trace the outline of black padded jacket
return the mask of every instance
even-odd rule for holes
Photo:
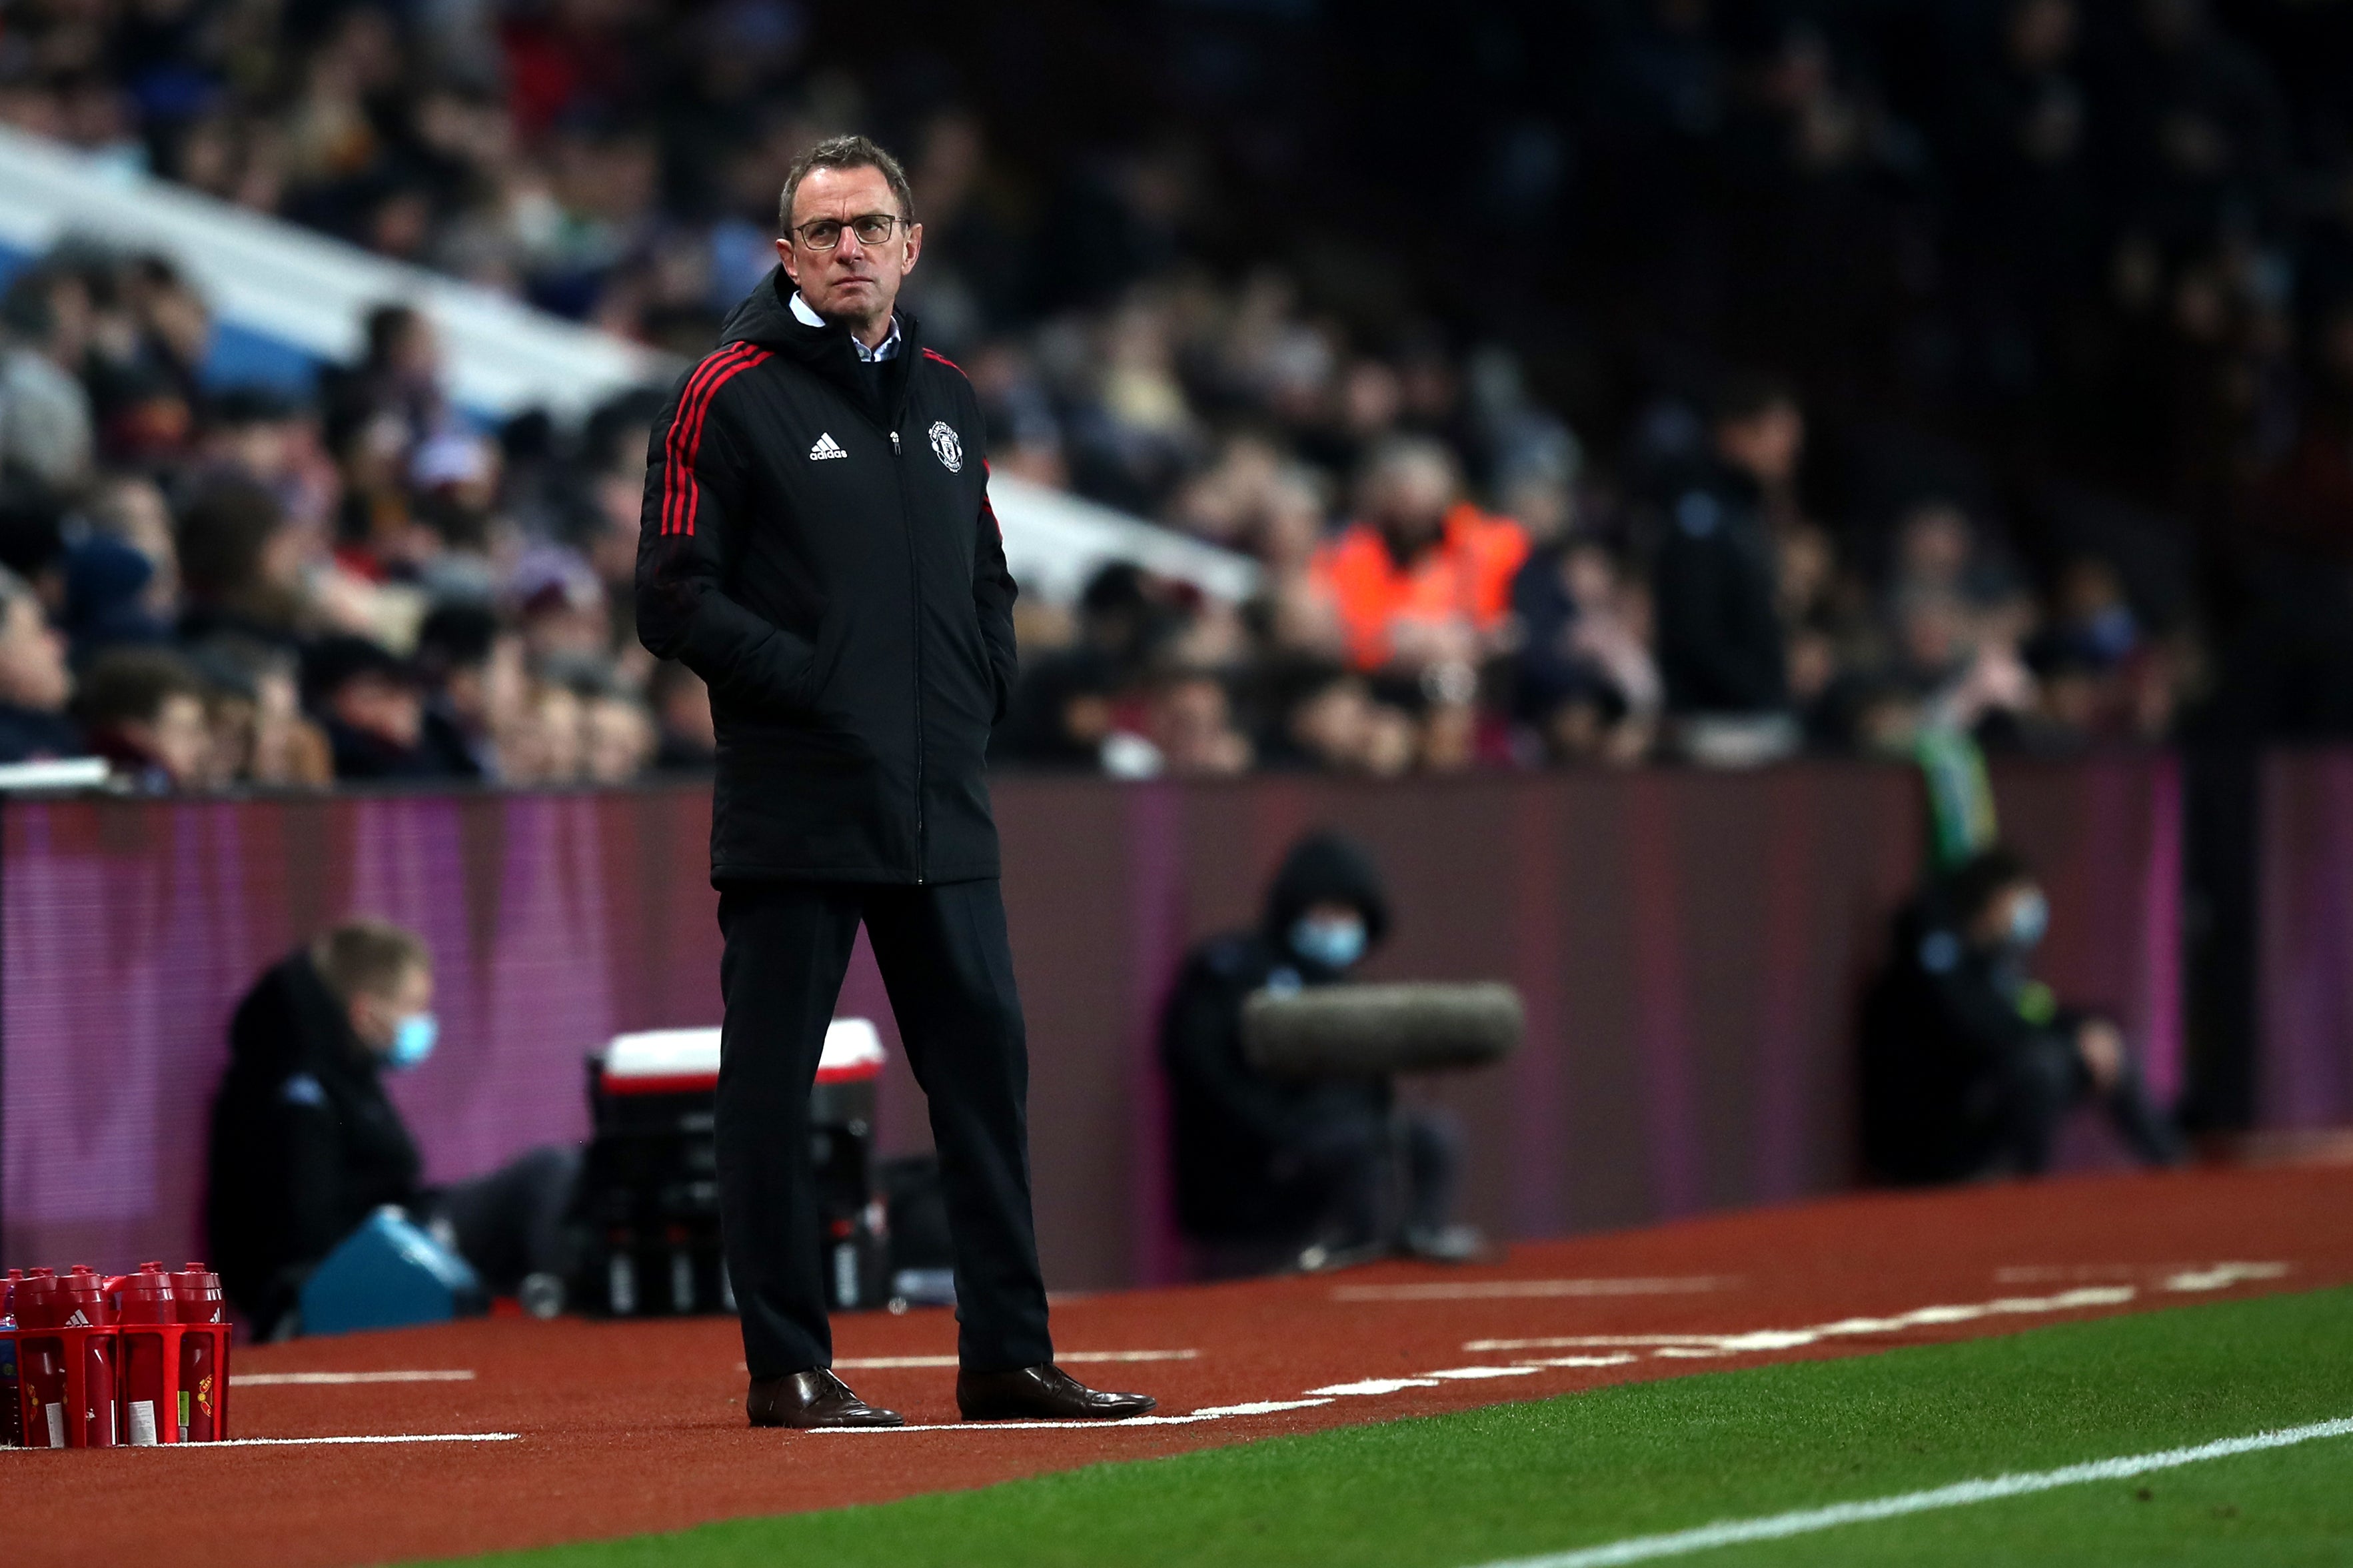
[[[231,1301],[264,1338],[293,1300],[308,1270],[381,1205],[417,1205],[424,1197],[419,1152],[380,1081],[380,1066],[353,1033],[346,1015],[304,951],[298,951],[267,971],[240,1003],[230,1024],[230,1065],[214,1102],[206,1218],[212,1253]]]
[[[900,314],[901,349],[885,362],[862,363],[846,329],[804,325],[788,310],[789,282],[778,269],[758,285],[727,321],[720,347],[684,375],[652,428],[636,577],[638,633],[655,655],[681,659],[709,684],[718,746],[711,847],[713,883],[787,879],[917,884],[996,877],[1000,862],[983,770],[991,730],[1004,710],[1015,674],[1012,582],[987,490],[983,418],[972,385],[951,362],[923,348],[914,318]]]

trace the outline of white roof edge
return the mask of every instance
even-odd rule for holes
[[[219,315],[325,359],[348,359],[357,351],[363,313],[380,303],[405,302],[424,310],[441,329],[457,400],[497,415],[541,405],[574,416],[624,387],[670,379],[678,366],[672,357],[543,312],[489,289],[384,258],[17,130],[0,127],[0,241],[37,251],[71,234],[164,250],[183,266]]]

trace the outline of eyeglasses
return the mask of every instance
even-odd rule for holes
[[[890,240],[895,226],[913,228],[910,221],[890,214],[873,213],[855,216],[846,220],[828,218],[814,220],[787,231],[797,236],[801,245],[810,251],[828,251],[836,247],[845,228],[855,235],[860,245],[877,246]]]

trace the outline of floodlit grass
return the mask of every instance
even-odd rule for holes
[[[466,1560],[474,1568],[645,1568],[656,1564],[826,1564],[829,1568],[1020,1568],[1267,1564],[1453,1568],[1745,1518],[2173,1447],[2353,1415],[2353,1290],[2335,1290],[2129,1316],[1957,1344],[1690,1377],[1078,1471],[883,1505],[710,1525],[684,1532]],[[2153,1474],[1672,1559],[1725,1568],[1888,1563],[1957,1568],[2014,1563],[2296,1565],[2353,1563],[2353,1437],[2337,1437]]]

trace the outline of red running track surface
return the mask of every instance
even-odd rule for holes
[[[849,1434],[755,1433],[743,1426],[740,1347],[728,1320],[621,1324],[503,1319],[239,1350],[237,1373],[470,1371],[469,1381],[236,1386],[233,1409],[241,1437],[508,1432],[515,1442],[0,1454],[11,1540],[70,1542],[95,1561],[168,1543],[177,1566],[354,1563],[532,1546],[973,1487],[1047,1471],[1783,1359],[1851,1354],[2137,1310],[2353,1282],[2353,1166],[2200,1172],[1847,1199],[1516,1247],[1502,1265],[1461,1270],[1389,1264],[1337,1275],[1072,1299],[1056,1304],[1056,1342],[1064,1352],[1194,1352],[1188,1359],[1073,1364],[1089,1382],[1155,1392],[1166,1414],[1308,1398],[1310,1390],[1366,1385],[1301,1407],[1150,1426]],[[836,1329],[841,1360],[951,1355],[955,1324],[935,1311],[845,1316]],[[948,1367],[843,1367],[855,1388],[923,1424],[955,1420]],[[1840,1332],[1722,1345],[1697,1337],[1840,1324]],[[1416,1375],[1561,1358],[1604,1362],[1450,1379]],[[1488,1342],[1631,1339],[1639,1344],[1497,1346]]]

